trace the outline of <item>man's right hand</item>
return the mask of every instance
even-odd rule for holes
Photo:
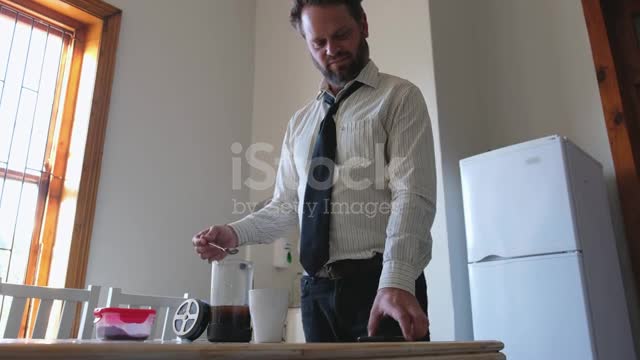
[[[238,239],[237,235],[231,226],[227,225],[215,225],[199,232],[191,239],[196,252],[202,260],[208,260],[209,262],[222,260],[226,255],[226,253],[216,247],[209,245],[209,243],[213,243],[225,248],[236,248],[238,245]]]

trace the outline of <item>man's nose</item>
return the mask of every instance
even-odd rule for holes
[[[327,42],[326,50],[326,54],[329,56],[336,56],[341,50],[340,46],[339,46],[338,42],[328,41],[330,42]]]

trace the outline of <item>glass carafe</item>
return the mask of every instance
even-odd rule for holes
[[[226,259],[222,261],[213,261],[212,266],[211,291],[210,303],[211,307],[211,318],[208,328],[207,337],[210,342],[250,342],[252,336],[251,321],[249,306],[249,292],[253,284],[253,264],[248,261],[232,259]]]

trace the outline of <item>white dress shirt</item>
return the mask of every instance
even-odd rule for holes
[[[436,177],[432,131],[426,104],[420,90],[407,80],[379,72],[375,64],[371,60],[355,80],[365,84],[341,103],[335,116],[337,144],[331,205],[331,220],[329,246],[330,252],[329,263],[344,259],[367,259],[378,253],[383,253],[383,268],[378,288],[394,287],[414,293],[415,281],[431,259],[432,241],[430,231],[435,215],[436,193]],[[231,224],[238,236],[240,245],[270,243],[301,223],[309,166],[320,124],[329,107],[322,98],[328,88],[325,81],[317,98],[295,113],[288,125],[284,138],[272,202],[266,207]],[[338,100],[345,90],[337,94]]]

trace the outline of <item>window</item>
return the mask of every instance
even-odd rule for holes
[[[70,140],[53,136],[57,121],[58,100],[63,91],[61,79],[66,76],[65,65],[71,44],[72,34],[40,20],[0,5],[0,75],[0,153],[0,278],[12,283],[25,283],[29,254],[38,250],[31,248],[39,245],[31,239],[39,240],[44,207],[50,184],[52,157],[52,149],[57,142]]]
[[[58,287],[83,288],[101,157],[120,18],[119,10],[99,0],[0,0],[0,279],[5,282]],[[38,303],[32,301],[26,305],[21,334],[29,337]],[[11,300],[0,298],[0,334],[3,330]]]

